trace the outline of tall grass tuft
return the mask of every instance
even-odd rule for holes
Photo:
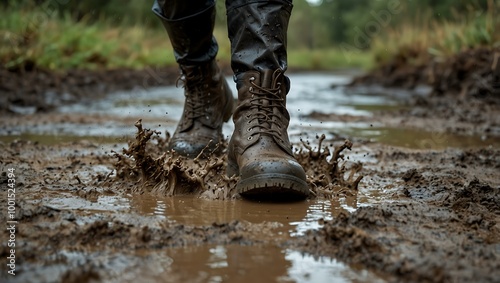
[[[372,43],[372,53],[377,64],[382,64],[392,59],[396,56],[403,58],[411,64],[417,64],[424,63],[430,58],[437,60],[443,59],[464,50],[479,47],[500,47],[500,18],[496,17],[496,13],[500,8],[500,2],[490,1],[488,10],[484,12],[477,11],[472,8],[464,14],[455,13],[455,19],[442,21],[434,19],[431,15],[431,11],[419,15],[416,22],[406,22],[396,27],[389,28],[385,34],[375,38]]]
[[[91,23],[87,23],[85,19],[76,22],[68,15],[60,17],[55,13],[48,15],[42,12],[14,10],[0,17],[0,62],[4,68],[15,69],[23,69],[29,65],[33,65],[54,70],[61,70],[75,68],[93,69],[100,68],[114,68],[119,67],[140,68],[146,66],[165,65],[173,62],[172,50],[165,32],[157,29],[146,29],[139,25],[120,28],[102,21]]]

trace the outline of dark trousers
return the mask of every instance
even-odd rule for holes
[[[242,0],[226,0],[228,34],[231,44],[231,64],[233,71],[237,74],[251,70],[273,70],[280,69],[284,71],[287,69],[286,38],[288,22],[292,8],[292,0],[273,0],[269,1],[257,0],[246,1]],[[196,0],[155,0],[152,10],[162,21],[166,29],[173,47],[176,61],[182,65],[195,65],[215,59],[218,51],[218,45],[216,39],[212,36],[215,19],[215,0],[202,1]]]

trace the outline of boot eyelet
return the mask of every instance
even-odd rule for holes
[[[253,87],[249,87],[249,91],[253,91]]]
[[[253,128],[247,128],[247,132],[249,132],[253,130]]]
[[[253,139],[253,136],[249,136],[247,139],[248,141],[249,139],[249,141]]]
[[[251,77],[250,76],[249,81],[254,81],[255,79],[255,77]]]

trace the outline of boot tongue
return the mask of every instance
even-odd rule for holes
[[[184,86],[188,92],[191,96],[204,97],[205,93],[199,90],[202,85],[207,83],[207,79],[209,76],[208,68],[204,65],[182,65],[180,66],[183,77],[184,82]]]
[[[261,87],[266,88],[268,89],[272,87],[272,86],[274,71],[270,70],[266,70],[261,73],[260,81]],[[270,106],[270,100],[265,98],[264,98],[260,100],[260,104],[264,107],[266,108]],[[263,125],[270,129],[271,125],[268,120],[263,123]]]
[[[198,66],[192,66],[182,65],[181,68],[182,72],[186,78],[190,78],[199,77],[201,76],[200,67]]]
[[[273,80],[274,72],[273,70],[266,70],[261,73],[261,80],[260,82],[262,87],[267,88],[271,88]]]
[[[272,84],[274,75],[274,71],[272,70],[266,70],[261,73],[260,82],[261,86],[268,89],[272,87]],[[269,106],[269,100],[267,99],[262,99],[260,104],[266,107]]]

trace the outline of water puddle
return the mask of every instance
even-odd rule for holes
[[[170,278],[175,280],[169,282],[292,282],[386,282],[368,271],[347,266],[333,259],[322,257],[317,258],[291,250],[283,250],[278,247],[269,245],[253,246],[242,246],[232,245],[222,246],[206,246],[177,249],[169,249],[165,253],[171,260],[171,264],[162,274],[158,274],[157,278]]]
[[[500,146],[500,137],[472,136],[427,131],[415,129],[396,128],[384,127],[364,127],[356,128],[348,128],[338,131],[348,136],[352,136],[389,145],[414,149],[445,149],[450,147],[455,148],[467,148],[481,146],[481,147],[490,146]]]
[[[175,278],[175,282],[337,282],[386,282],[369,271],[345,264],[329,257],[315,257],[288,249],[283,249],[270,244],[256,246],[220,245],[168,249],[164,252],[171,260],[171,265],[158,277]],[[356,199],[327,200],[318,199],[294,203],[259,203],[242,200],[232,201],[219,201],[207,200],[185,196],[170,198],[155,197],[150,195],[130,196],[130,206],[140,214],[157,217],[170,222],[192,225],[210,225],[215,222],[224,223],[236,220],[259,224],[265,223],[275,231],[275,236],[288,238],[303,235],[305,231],[320,228],[319,219],[331,220],[342,210],[355,210],[357,205]]]
[[[157,197],[147,194],[140,195],[114,196],[100,195],[93,201],[73,196],[69,193],[44,191],[45,198],[41,199],[34,195],[26,198],[57,210],[83,211],[86,215],[105,211],[128,215],[134,213],[165,222],[196,226],[230,222],[236,220],[265,226],[274,231],[268,235],[270,240],[279,238],[286,239],[302,235],[308,230],[321,228],[319,219],[332,220],[341,210],[353,211],[358,205],[355,198],[335,200],[318,199],[293,203],[261,203],[242,200],[228,201],[205,200],[191,196]],[[160,251],[142,251],[148,259],[154,253],[160,252],[162,257],[168,259],[162,267],[146,274],[134,271],[133,278],[147,278],[151,281],[162,281],[161,278],[168,278],[167,282],[302,282],[385,282],[371,272],[351,266],[327,257],[315,257],[292,250],[280,248],[275,244],[263,244],[255,246],[227,245],[212,245],[165,249]],[[267,237],[263,234],[262,239]]]
[[[159,197],[148,194],[139,195],[115,196],[98,195],[95,200],[88,200],[75,196],[70,193],[65,193],[58,191],[53,193],[49,190],[43,190],[44,198],[40,199],[37,194],[26,198],[32,201],[42,202],[46,206],[59,210],[85,210],[114,212],[121,211],[131,211],[144,216],[149,216],[172,223],[203,226],[210,225],[214,223],[227,223],[235,220],[248,222],[256,224],[267,223],[274,227],[279,235],[288,236],[298,236],[311,229],[316,229],[320,227],[319,220],[331,220],[342,211],[352,211],[356,209],[357,205],[355,198],[347,200],[343,199],[335,200],[317,199],[292,203],[262,203],[243,200],[227,201],[221,201],[207,200],[191,196]]]
[[[460,148],[483,147],[491,146],[496,147],[500,146],[500,137],[493,137],[474,135],[463,135],[448,133],[428,131],[419,129],[386,127],[362,122],[352,122],[348,123],[342,122],[327,122],[310,120],[307,122],[309,134],[308,134],[310,141],[314,135],[324,133],[335,139],[360,139],[372,142],[376,142],[392,146],[426,150],[430,149],[435,150],[450,148]]]
[[[292,203],[261,203],[242,200],[234,201],[220,201],[208,200],[186,196],[167,197],[163,198],[149,195],[141,195],[130,197],[130,205],[134,210],[143,215],[154,216],[164,219],[168,221],[190,225],[210,225],[215,222],[218,223],[224,223],[236,220],[241,220],[253,223],[260,223],[264,222],[276,224],[277,230],[281,234],[296,236],[309,229],[319,228],[318,219],[330,220],[342,210],[349,210],[354,209],[350,204],[344,203],[335,203],[329,200],[316,199],[307,201]]]
[[[56,135],[48,134],[43,134],[21,133],[23,134],[5,135],[0,135],[0,142],[8,143],[13,142],[17,140],[24,140],[36,142],[43,145],[49,145],[72,142],[79,142],[84,140],[98,144],[112,144],[121,143],[126,144],[130,137],[119,137],[111,135],[76,135],[54,134]]]
[[[16,275],[18,282],[57,282],[70,270],[76,270],[96,266],[100,266],[102,270],[94,268],[101,282],[215,282],[306,282],[332,282],[336,283],[353,282],[386,282],[369,271],[356,267],[349,267],[342,263],[326,257],[314,257],[291,250],[283,250],[273,245],[242,246],[232,245],[211,245],[180,248],[171,248],[153,252],[145,251],[140,251],[130,254],[115,254],[106,249],[100,251],[83,253],[78,251],[69,251],[63,250],[51,256],[41,259],[55,263],[48,266],[40,266],[26,261],[20,268],[27,271]]]
[[[317,111],[340,115],[348,115],[352,117],[370,117],[374,111],[385,110],[383,111],[399,110],[405,108],[401,101],[410,94],[402,90],[395,91],[373,88],[347,92],[342,86],[350,81],[350,76],[316,73],[309,74],[290,74],[292,88],[287,97],[287,105],[291,118],[289,132],[292,142],[297,142],[306,136],[313,138],[316,134],[327,134],[327,138],[359,138],[400,147],[428,149],[440,149],[448,147],[465,148],[475,146],[500,146],[500,138],[487,138],[479,136],[465,136],[435,133],[431,131],[386,127],[382,125],[372,125],[365,122],[345,121],[323,121],[307,118],[310,113]],[[45,144],[77,141],[84,139],[99,143],[113,143],[133,137],[135,130],[132,124],[124,124],[123,119],[133,117],[142,118],[144,127],[165,133],[165,129],[171,133],[175,130],[176,124],[182,113],[183,103],[183,89],[172,86],[113,93],[101,100],[60,107],[57,111],[62,114],[102,115],[115,118],[104,121],[100,124],[83,124],[61,123],[38,125],[33,127],[20,125],[0,129],[0,142],[10,142],[16,139],[36,141]],[[224,136],[229,137],[233,130],[233,123],[225,123],[223,130]],[[233,88],[233,94],[237,93],[234,84],[230,84]],[[425,88],[416,94],[423,95]],[[332,85],[340,86],[332,89]],[[228,77],[227,80],[231,82],[232,78]]]

